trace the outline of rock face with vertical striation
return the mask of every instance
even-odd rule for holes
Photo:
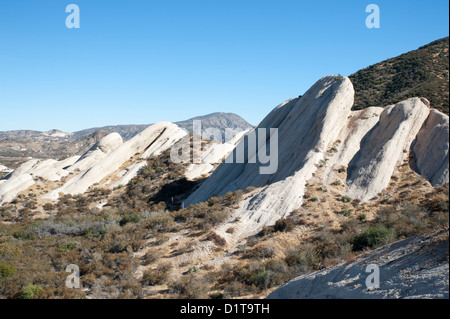
[[[420,130],[412,147],[415,163],[415,167],[419,173],[429,179],[433,186],[440,186],[449,183],[449,117],[446,115],[436,110],[431,110],[429,116]]]
[[[274,174],[260,174],[260,164],[249,161],[257,156],[248,146],[244,137],[235,149],[242,147],[247,157],[246,163],[222,163],[214,172],[186,201],[185,205],[192,204],[203,201],[214,195],[222,195],[228,192],[249,187],[265,187],[261,191],[241,205],[242,214],[250,216],[262,224],[268,223],[288,214],[294,209],[301,205],[306,182],[317,169],[316,165],[322,158],[328,144],[336,139],[348,116],[353,103],[354,90],[349,79],[332,76],[326,76],[320,80],[300,98],[290,100],[280,105],[271,112],[255,129],[264,128],[278,128],[278,141],[270,136],[258,152],[265,152],[264,148],[268,150],[270,143],[278,143],[278,168]],[[236,151],[228,156],[236,156]]]
[[[64,168],[71,165],[76,162],[79,157],[78,156],[74,156],[61,161],[51,160],[41,160],[33,159],[21,165],[21,166],[5,177],[4,182],[0,183],[0,204],[6,203],[12,200],[21,192],[26,190],[35,184],[35,179],[40,178],[44,180],[53,182],[58,181],[63,177],[69,174]]]
[[[185,206],[204,201],[213,196],[219,196],[231,191],[243,190],[250,186],[257,188],[242,200],[234,215],[239,217],[242,232],[238,226],[234,235],[229,235],[224,231],[228,226],[221,227],[217,232],[227,240],[250,235],[258,231],[262,226],[272,224],[278,219],[287,215],[302,205],[304,192],[308,182],[313,176],[327,186],[337,179],[336,172],[340,168],[345,168],[347,173],[346,182],[340,192],[360,201],[368,201],[386,188],[397,166],[404,163],[408,158],[411,146],[416,155],[418,168],[421,174],[427,177],[434,186],[448,183],[448,117],[430,109],[425,100],[420,98],[413,98],[385,107],[374,107],[350,112],[353,102],[354,91],[350,80],[345,77],[326,76],[320,80],[300,98],[288,100],[274,109],[254,130],[246,134],[227,159],[235,158],[237,150],[241,148],[246,155],[244,163],[222,163],[213,173],[185,202]],[[266,175],[260,173],[260,163],[252,163],[257,154],[248,147],[248,137],[260,128],[278,128],[278,168],[275,173]],[[266,142],[258,152],[265,152],[276,139],[269,135]],[[324,167],[319,174],[318,167]]]
[[[383,190],[387,186],[394,171],[396,164],[406,158],[411,144],[429,113],[429,108],[418,98],[412,98],[396,104],[386,107],[381,114],[377,125],[362,138],[360,148],[348,165],[348,175],[347,179],[348,191],[348,196],[364,201],[369,200]]]
[[[94,184],[99,183],[105,178],[119,170],[121,166],[133,157],[139,155],[143,160],[153,155],[158,155],[170,147],[187,133],[176,125],[169,122],[160,122],[149,127],[131,139],[114,149],[104,158],[99,161],[85,172],[76,176],[70,180],[63,186],[55,190],[46,196],[47,199],[54,199],[58,198],[60,192],[66,194],[82,194],[88,190]],[[111,145],[108,143],[103,143],[97,147],[100,151],[103,144]]]
[[[91,167],[101,160],[107,157],[108,154],[118,147],[124,143],[121,137],[118,133],[111,133],[104,137],[87,151],[86,153],[81,156],[77,162],[69,167],[68,171],[72,172],[79,171],[84,171]]]

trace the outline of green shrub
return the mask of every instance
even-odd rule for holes
[[[33,299],[37,297],[42,292],[42,288],[40,286],[32,284],[29,284],[29,285],[22,287],[22,288],[17,296],[18,299]]]
[[[336,200],[343,202],[343,203],[347,203],[351,202],[351,198],[347,196],[342,196],[340,197]]]
[[[352,211],[350,210],[342,210],[340,213],[347,217],[351,215]]]
[[[215,293],[213,293],[208,296],[212,299],[223,299],[224,297],[223,293],[217,292]]]
[[[0,267],[0,278],[3,278],[14,275],[17,271],[17,269],[12,266],[6,264],[2,264],[1,262]]]
[[[387,228],[384,224],[378,224],[376,225],[367,227],[363,234],[358,235],[353,238],[353,250],[356,251],[361,250],[368,247],[374,249],[381,246],[385,245],[391,242],[395,239],[396,234],[394,229]]]
[[[129,223],[138,223],[140,220],[140,216],[136,214],[130,214],[125,216],[119,221],[120,226],[123,226]]]
[[[75,249],[77,247],[78,243],[74,241],[70,241],[70,242],[65,243],[61,245],[60,244],[59,251],[64,252],[66,251]]]
[[[275,247],[271,245],[263,244],[264,245],[259,245],[250,249],[249,249],[244,253],[243,258],[254,259],[258,259],[271,258],[275,256],[277,252],[276,248]]]
[[[366,219],[366,215],[364,214],[359,214],[357,217],[358,220],[361,221],[367,220]]]

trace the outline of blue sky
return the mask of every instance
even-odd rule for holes
[[[0,1],[0,131],[21,129],[74,131],[91,127],[122,124],[147,124],[165,120],[176,121],[217,111],[237,113],[253,124],[257,124],[274,107],[286,99],[302,94],[321,77],[328,74],[349,75],[358,70],[388,58],[401,54],[449,34],[448,0],[413,1],[409,0],[383,1],[379,0],[317,1],[283,0],[272,1],[258,0],[160,1],[52,0]],[[66,5],[75,3],[80,7],[81,29],[66,29]],[[366,6],[373,3],[380,7],[381,29],[366,29]]]

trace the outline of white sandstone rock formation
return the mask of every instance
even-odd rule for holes
[[[201,158],[201,163],[196,163],[189,165],[185,174],[186,178],[191,179],[195,179],[201,176],[209,173],[215,168],[214,164],[218,164],[233,150],[244,135],[251,130],[245,130],[238,133],[229,141],[222,143],[212,141],[207,149],[202,153]]]
[[[440,232],[413,237],[382,247],[363,256],[353,263],[341,265],[298,277],[283,285],[269,295],[267,299],[415,299],[422,299],[449,298],[448,230]],[[375,274],[373,269],[367,270],[367,265],[378,265],[380,275],[379,288],[368,288],[366,284],[369,275]]]
[[[12,200],[21,192],[26,190],[35,184],[35,179],[40,178],[47,181],[58,181],[63,177],[69,174],[64,168],[71,165],[80,157],[74,156],[62,161],[58,161],[50,159],[41,161],[42,160],[34,159],[23,164],[17,169],[7,176],[5,181],[0,185],[0,204],[6,203]]]
[[[397,163],[401,163],[408,155],[411,143],[412,143],[427,117],[430,110],[419,98],[411,98],[396,104],[386,107],[381,114],[379,121],[375,127],[362,138],[360,148],[348,165],[348,172],[347,183],[349,196],[363,201],[368,201],[380,192],[387,187],[394,170]]]
[[[267,139],[267,145],[278,142],[278,170],[273,174],[266,175],[260,174],[259,165],[247,162],[242,164],[236,163],[228,164],[223,162],[214,172],[185,202],[185,206],[206,200],[211,197],[251,186],[264,188],[242,202],[238,214],[242,220],[252,220],[249,224],[245,225],[246,231],[252,231],[256,224],[263,225],[272,223],[281,217],[288,215],[291,211],[302,204],[306,181],[310,178],[317,168],[316,164],[321,160],[328,144],[336,140],[341,129],[345,124],[353,103],[354,93],[353,87],[349,79],[345,77],[340,79],[333,76],[326,76],[320,80],[300,98],[287,101],[276,108],[255,128],[278,128],[278,141]],[[250,159],[255,157],[255,152],[248,152],[247,145],[243,146]],[[245,144],[246,139],[242,139],[237,148]],[[235,156],[234,152],[228,156]]]
[[[118,147],[124,143],[119,133],[111,133],[104,137],[88,150],[84,155],[79,158],[79,160],[68,168],[66,169],[70,172],[75,172],[79,171],[83,172],[93,166],[98,162],[103,159],[114,150]]]
[[[30,174],[34,176],[39,177],[45,180],[52,181],[59,181],[63,177],[69,175],[69,172],[63,168],[68,167],[74,164],[81,156],[74,156],[61,161],[57,161],[52,159],[46,160],[40,163],[37,167],[30,171]]]
[[[412,149],[415,161],[415,167],[419,173],[429,179],[433,186],[440,186],[449,183],[449,117],[446,115],[436,110],[431,110],[429,115],[423,126],[419,132],[415,141],[413,144]]]
[[[383,109],[382,107],[371,107],[357,111],[352,111],[345,125],[340,132],[337,141],[340,141],[336,147],[337,150],[333,157],[331,157],[327,164],[324,175],[325,178],[324,185],[329,185],[338,178],[332,172],[342,167],[346,168],[353,157],[360,149],[361,145],[361,141],[363,138],[378,122]]]
[[[85,172],[73,178],[60,188],[55,190],[48,194],[45,198],[50,199],[57,199],[60,193],[75,195],[84,193],[93,185],[100,182],[105,178],[114,173],[119,171],[120,167],[135,155],[141,154],[140,157],[144,159],[153,155],[157,156],[170,147],[176,142],[187,134],[186,132],[173,123],[167,122],[160,122],[149,127],[128,141],[113,150],[104,158],[99,161]]]
[[[123,186],[127,184],[136,176],[138,175],[142,168],[146,166],[148,162],[144,161],[139,161],[141,162],[134,163],[129,166],[118,174],[119,178],[119,179],[110,186],[111,189],[115,188],[119,186]]]
[[[184,203],[185,207],[208,199],[213,196],[221,196],[228,192],[253,186],[257,188],[245,197],[234,211],[233,218],[239,217],[239,222],[235,224],[235,233],[231,235],[225,232],[227,224],[218,227],[217,232],[229,242],[255,233],[264,225],[271,225],[278,219],[287,215],[302,205],[304,192],[307,182],[317,171],[318,164],[325,167],[318,177],[326,186],[338,178],[335,172],[341,167],[347,168],[347,183],[340,192],[347,192],[350,198],[368,201],[386,188],[397,165],[403,163],[408,157],[412,142],[418,137],[413,147],[417,157],[417,165],[421,173],[429,178],[435,184],[448,183],[448,118],[435,111],[428,117],[430,110],[421,98],[412,98],[387,107],[370,107],[363,110],[350,112],[353,101],[353,87],[349,79],[327,76],[318,81],[303,97],[289,100],[278,106],[255,128],[278,128],[278,162],[278,169],[274,174],[266,175],[260,174],[258,164],[252,164],[250,160],[256,157],[255,152],[248,152],[246,141],[248,136],[254,132],[247,133],[246,138],[241,140],[228,158],[233,157],[242,145],[248,156],[245,163],[222,163],[213,173]],[[267,146],[273,142],[270,137],[266,141]],[[327,148],[332,148],[332,152],[327,152]]]

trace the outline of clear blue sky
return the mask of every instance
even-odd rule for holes
[[[329,74],[349,75],[360,69],[390,57],[396,56],[449,34],[448,0],[413,1],[409,0],[350,0],[346,1],[254,0],[163,1],[143,0],[115,1],[107,0],[0,0],[0,130],[28,129],[47,130],[55,128],[70,131],[99,126],[122,124],[146,124],[164,120],[175,121],[218,111],[237,113],[253,124],[257,124],[272,108],[286,99],[303,94],[319,77]],[[381,10],[381,29],[369,29],[365,27],[366,5],[376,3]],[[67,29],[65,7],[71,3],[77,4],[81,12],[81,29]]]

